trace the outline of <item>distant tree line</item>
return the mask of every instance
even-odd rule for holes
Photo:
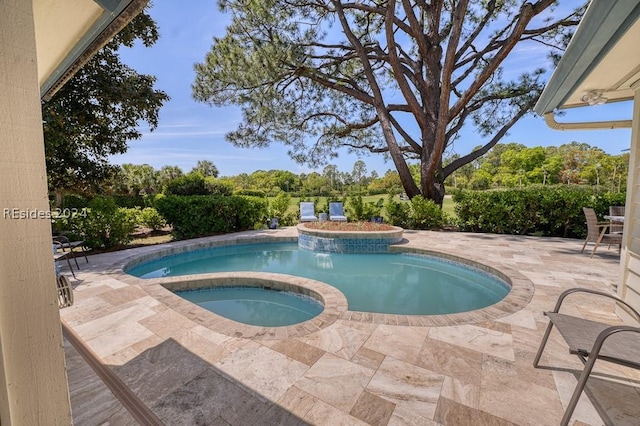
[[[593,147],[588,144],[575,141],[561,146],[537,147],[528,148],[518,143],[498,144],[486,155],[464,166],[448,177],[447,187],[451,188],[484,190],[498,187],[517,188],[533,184],[582,184],[594,186],[603,191],[618,192],[625,191],[629,160],[629,154],[609,155],[599,148]],[[458,156],[451,156],[445,161],[454,161]]]
[[[126,195],[137,196],[163,193],[177,178],[182,185],[197,183],[197,179],[187,179],[197,175],[203,178],[201,184],[203,193],[229,193],[242,193],[250,195],[276,196],[279,192],[301,197],[330,196],[340,197],[349,194],[375,195],[380,194],[398,194],[404,192],[396,170],[388,170],[382,177],[375,171],[368,172],[366,164],[363,160],[355,161],[352,171],[339,171],[336,165],[327,165],[322,171],[298,174],[284,170],[263,170],[231,176],[220,177],[217,167],[210,160],[202,160],[186,174],[179,166],[166,165],[157,170],[149,165],[122,164],[109,178],[91,186],[91,191],[76,191],[87,194]],[[626,191],[629,153],[614,156],[585,143],[572,142],[558,147],[535,147],[529,148],[517,143],[498,144],[485,156],[463,167],[447,178],[447,187],[451,189],[463,189],[482,190],[502,188],[522,188],[534,184],[550,185],[559,184],[582,184],[596,187],[597,191],[617,193]],[[414,164],[410,168],[417,178],[419,174],[418,165]],[[455,161],[456,156],[450,156],[446,161]]]

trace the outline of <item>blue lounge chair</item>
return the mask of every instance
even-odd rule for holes
[[[300,218],[301,222],[314,222],[319,219],[315,216],[315,208],[313,202],[300,202]]]
[[[341,202],[330,202],[329,205],[329,217],[330,221],[342,221],[346,222],[347,218],[344,214],[343,207],[343,203]]]

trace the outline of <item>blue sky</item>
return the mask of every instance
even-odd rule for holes
[[[264,149],[246,149],[236,148],[225,140],[225,134],[234,129],[242,119],[240,110],[236,107],[215,108],[195,101],[191,96],[191,87],[195,74],[192,65],[202,61],[211,46],[213,37],[223,35],[229,18],[219,12],[216,0],[192,0],[185,2],[155,0],[150,13],[159,26],[160,38],[154,46],[147,48],[141,45],[120,51],[123,61],[141,73],[157,76],[156,87],[168,93],[172,99],[161,108],[159,125],[154,132],[142,127],[143,139],[130,141],[127,153],[112,157],[112,163],[149,164],[157,169],[165,165],[177,165],[187,172],[200,160],[210,160],[217,166],[221,176],[229,176],[261,170],[280,169],[300,173],[313,171],[308,166],[298,164],[288,157],[286,147],[276,144]],[[501,143],[515,142],[530,146],[559,145],[573,141],[584,142],[596,146],[613,155],[617,155],[630,146],[630,130],[582,131],[557,131],[548,128],[541,117],[527,116],[518,122]],[[580,121],[631,118],[631,103],[584,108],[568,113],[561,121]],[[544,59],[536,48],[530,45],[519,47],[507,66],[508,72],[518,73],[537,66],[537,62]],[[462,137],[455,142],[455,151],[462,155],[484,142],[469,126],[461,132]],[[380,174],[395,167],[390,161],[385,162],[381,155],[366,155],[360,158],[367,164],[367,171],[375,170]],[[332,162],[341,171],[350,172],[359,157],[344,152]]]

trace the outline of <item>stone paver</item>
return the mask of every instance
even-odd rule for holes
[[[148,247],[93,256],[76,275],[74,306],[61,310],[61,316],[166,424],[248,425],[252,424],[385,425],[526,425],[557,424],[571,395],[581,365],[556,334],[552,335],[541,363],[551,368],[533,369],[532,362],[547,321],[541,312],[552,308],[560,291],[577,285],[614,292],[619,272],[617,251],[602,249],[591,260],[587,252],[581,254],[582,240],[406,230],[404,250],[431,250],[450,257],[461,257],[504,273],[519,285],[510,302],[467,314],[431,318],[351,312],[331,294],[327,300],[335,313],[299,325],[275,329],[245,326],[210,315],[199,316],[199,308],[181,301],[154,281],[142,282],[121,272],[124,261],[160,248]],[[629,369],[596,364],[601,376],[589,382],[571,422],[581,425],[640,423],[640,387],[637,374]],[[131,419],[69,345],[65,344],[74,420],[79,424],[131,424]],[[234,234],[167,244],[159,249],[232,242],[241,243],[255,239],[296,238],[295,227]],[[616,321],[613,304],[575,299],[566,302],[566,310],[595,320]]]

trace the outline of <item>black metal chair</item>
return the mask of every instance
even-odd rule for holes
[[[64,252],[60,243],[54,241],[53,246],[54,251],[53,254],[54,262],[61,260],[66,260],[70,270],[74,278],[76,278],[72,266],[70,262],[69,257],[73,256],[73,252]],[[58,270],[58,266],[56,266],[56,271]]]
[[[74,261],[79,271],[79,265],[76,258],[74,248],[80,248],[85,259],[88,264],[88,260],[84,246],[84,241],[71,241],[67,236],[63,235],[58,235],[53,237],[53,242],[59,244],[63,252],[67,249]]]

